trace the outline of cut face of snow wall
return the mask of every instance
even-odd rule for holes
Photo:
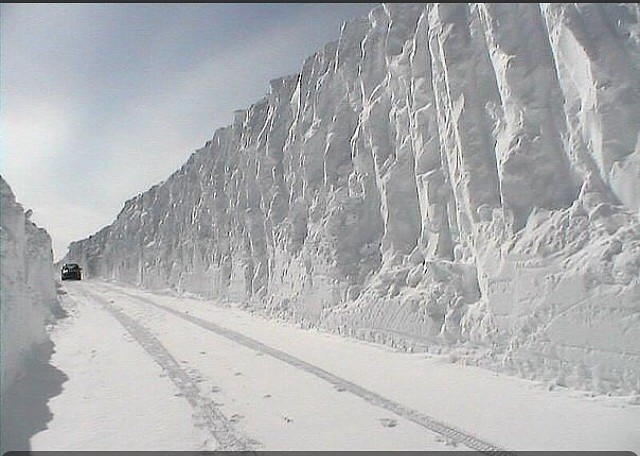
[[[344,24],[340,36],[303,62],[300,74],[272,80],[269,94],[248,108],[236,111],[233,124],[221,129],[176,172],[161,183],[127,202],[115,222],[87,239],[72,244],[67,259],[81,263],[88,274],[152,288],[172,288],[218,298],[239,300],[270,313],[339,332],[413,348],[444,347],[501,370],[608,391],[637,390],[640,366],[639,308],[640,228],[638,224],[640,102],[640,12],[635,4],[435,4],[382,4],[365,17]]]
[[[53,257],[50,238],[44,229],[37,227],[29,218],[15,198],[8,184],[0,176],[0,201],[1,205],[0,254],[1,268],[0,272],[1,344],[1,388],[3,392],[19,377],[25,362],[35,347],[47,341],[46,324],[51,321],[55,311],[59,308],[53,275]]]

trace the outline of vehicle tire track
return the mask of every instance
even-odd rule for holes
[[[107,288],[111,291],[148,304],[174,315],[195,325],[215,333],[241,345],[270,356],[324,380],[341,389],[349,392],[363,399],[369,403],[409,420],[429,430],[446,437],[473,450],[497,456],[515,456],[516,453],[508,451],[469,433],[423,413],[387,398],[296,357],[278,349],[266,345],[256,340],[237,332],[208,321],[176,310],[147,298],[135,295],[107,285]]]
[[[183,370],[178,362],[150,331],[110,303],[107,299],[83,289],[80,294],[89,299],[96,301],[123,326],[136,341],[166,373],[169,379],[176,385],[180,392],[194,409],[196,418],[203,422],[205,427],[220,445],[216,451],[252,451],[260,443],[241,434],[224,414],[217,408],[212,400],[202,396],[196,382]]]

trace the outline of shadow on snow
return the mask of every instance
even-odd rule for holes
[[[62,393],[62,385],[68,378],[64,372],[51,365],[50,360],[55,351],[53,342],[49,341],[36,347],[25,361],[25,367],[21,376],[10,385],[1,399],[0,454],[10,451],[30,451],[30,438],[37,433],[47,429],[47,424],[53,416],[48,406],[48,400]]]

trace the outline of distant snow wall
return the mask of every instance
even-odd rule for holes
[[[89,238],[71,244],[67,258],[83,263],[86,274],[155,289],[168,288],[242,302],[268,313],[345,334],[416,350],[449,350],[458,357],[523,376],[609,392],[640,390],[640,12],[637,4],[428,4],[383,4],[361,18],[344,24],[339,37],[306,59],[299,74],[272,80],[269,95],[244,110],[236,110],[234,124],[221,129],[172,176],[126,203],[114,222]]]
[[[19,378],[26,361],[36,347],[48,341],[46,326],[61,310],[57,297],[53,273],[53,256],[50,237],[44,229],[37,226],[29,220],[30,213],[25,214],[22,206],[17,202],[13,193],[6,181],[0,176],[0,263],[0,299],[1,321],[0,330],[1,344],[0,365],[1,375],[0,392],[4,393],[9,386]]]

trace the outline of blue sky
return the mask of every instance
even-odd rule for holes
[[[219,128],[230,124],[233,110],[247,107],[268,92],[268,80],[300,71],[304,59],[328,42],[337,39],[343,22],[368,13],[376,4],[312,3],[136,3],[35,3],[2,4],[0,8],[0,76],[1,102],[0,173],[12,188],[20,204],[34,210],[32,220],[47,230],[53,238],[55,259],[63,256],[70,241],[86,237],[113,221],[125,201],[168,177]]]

